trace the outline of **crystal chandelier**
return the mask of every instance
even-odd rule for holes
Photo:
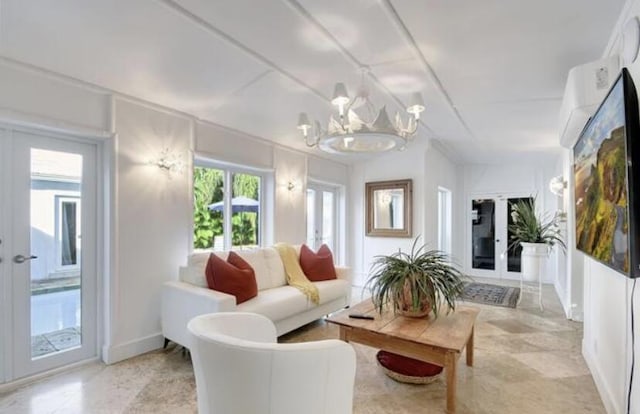
[[[416,133],[421,112],[426,110],[420,93],[413,93],[410,104],[406,109],[410,116],[405,127],[399,113],[396,113],[395,122],[392,123],[384,105],[378,112],[370,100],[369,92],[364,83],[365,70],[363,71],[362,83],[354,99],[350,100],[344,83],[336,83],[331,103],[338,109],[338,118],[331,116],[326,130],[322,129],[319,122],[314,120],[313,127],[307,114],[299,113],[297,128],[302,132],[306,145],[310,147],[317,147],[327,152],[334,153],[356,153],[389,151],[393,149],[404,150],[408,142],[412,140]]]

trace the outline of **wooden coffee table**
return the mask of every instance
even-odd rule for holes
[[[457,306],[456,311],[447,315],[444,311],[435,320],[432,316],[423,318],[412,318],[394,315],[393,311],[385,311],[381,316],[377,313],[370,299],[327,317],[328,322],[340,325],[340,339],[354,342],[443,366],[446,373],[447,399],[446,413],[454,414],[456,410],[456,364],[466,346],[466,362],[469,367],[473,365],[474,326],[479,309],[468,307]],[[374,316],[375,320],[366,320],[349,318],[349,314],[363,314]]]

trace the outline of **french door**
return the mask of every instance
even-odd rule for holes
[[[3,332],[5,356],[4,379],[10,381],[96,356],[96,268],[96,146],[62,138],[12,130],[0,130],[0,148],[3,154],[1,172],[4,176],[0,209],[4,214],[4,225],[0,227],[3,257],[0,266],[2,289],[10,292],[8,309],[12,315],[9,323],[3,325]]]
[[[468,202],[469,212],[468,226],[469,232],[467,251],[469,273],[473,276],[488,277],[502,279],[519,279],[521,270],[521,246],[510,246],[511,233],[508,228],[513,222],[512,212],[515,205],[522,200],[529,200],[529,195],[508,195],[510,196],[482,195],[473,196]]]
[[[327,244],[335,256],[336,248],[336,230],[337,222],[336,218],[337,204],[337,188],[313,183],[309,183],[307,187],[307,229],[306,244],[314,250],[318,249],[323,244]]]

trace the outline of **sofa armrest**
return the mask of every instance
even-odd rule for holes
[[[236,309],[236,298],[232,295],[178,281],[170,281],[163,284],[162,299],[162,328],[164,337],[184,346],[188,346],[187,324],[193,317],[204,314],[209,313],[232,311]]]
[[[335,266],[336,274],[338,279],[340,279],[345,280],[349,282],[349,285],[352,285],[353,279],[353,275],[351,267]]]

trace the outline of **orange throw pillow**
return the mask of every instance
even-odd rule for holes
[[[242,303],[256,296],[258,292],[254,270],[247,262],[234,252],[230,252],[226,262],[213,253],[211,253],[205,271],[208,287],[211,289],[236,296],[236,304]]]
[[[332,253],[326,244],[324,244],[319,248],[317,253],[314,253],[305,243],[301,247],[299,260],[301,268],[309,280],[313,282],[336,279],[337,277],[333,261]]]

